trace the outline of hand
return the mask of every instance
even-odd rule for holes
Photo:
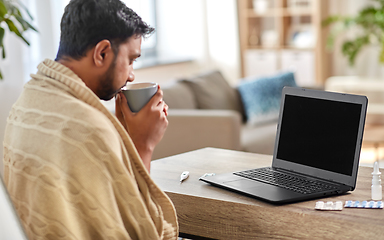
[[[116,116],[128,132],[132,139],[145,165],[149,171],[150,167],[150,163],[155,146],[159,143],[163,136],[168,125],[167,114],[168,116],[168,107],[162,99],[163,97],[163,93],[159,86],[158,91],[144,107],[139,112],[135,113],[131,112],[128,105],[124,94],[118,93],[116,100]]]

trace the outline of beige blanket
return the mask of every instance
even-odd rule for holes
[[[177,239],[178,229],[175,209],[170,200],[151,179],[140,158],[131,139],[117,119],[103,105],[97,97],[71,70],[60,64],[51,60],[46,60],[38,66],[38,71],[26,85],[19,99],[14,105],[8,118],[4,143],[4,180],[27,233],[30,239]]]

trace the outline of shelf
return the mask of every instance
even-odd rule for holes
[[[250,73],[246,69],[258,68],[251,73],[253,74],[262,71],[266,68],[272,69],[249,54],[249,50],[252,50],[253,54],[258,55],[257,50],[264,51],[270,55],[269,62],[278,61],[272,64],[280,70],[282,66],[289,65],[289,61],[282,62],[283,60],[278,56],[298,55],[307,56],[304,54],[312,55],[311,59],[312,63],[306,67],[299,67],[298,72],[304,72],[310,69],[311,73],[305,72],[306,76],[313,76],[312,79],[314,85],[322,84],[329,75],[329,62],[325,47],[325,35],[324,30],[321,25],[322,20],[327,16],[328,6],[328,0],[238,0],[238,6],[240,46],[242,65],[242,74],[244,78]],[[253,65],[248,61],[257,61],[258,66]],[[303,61],[296,64],[303,64],[309,62]],[[253,3],[257,8],[255,10]]]
[[[244,14],[244,17],[249,18],[257,18],[270,17],[299,16],[311,16],[313,13],[313,9],[309,8],[276,8],[272,9],[269,9],[263,12],[257,12],[253,9],[250,9],[246,10],[246,14]]]
[[[283,16],[309,16],[313,15],[314,11],[313,9],[309,8],[285,8],[287,9],[283,9]]]
[[[284,46],[280,49],[290,50],[301,51],[314,51],[315,49],[315,47],[305,47],[305,48],[290,46]]]
[[[269,9],[265,11],[257,13],[258,12],[254,12],[256,11],[252,9],[249,9],[246,11],[247,15],[246,13],[245,17],[256,18],[270,17],[283,16],[284,12],[284,9],[280,9],[282,8],[278,9]]]
[[[258,50],[279,50],[283,49],[282,47],[278,46],[248,46],[247,49]]]
[[[249,45],[248,44],[247,49],[260,50],[281,50],[285,49],[288,50],[305,51],[314,51],[315,49],[315,47],[297,47],[288,45],[276,46],[253,46]]]

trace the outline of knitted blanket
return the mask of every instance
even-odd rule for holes
[[[172,203],[153,181],[145,168],[131,139],[116,117],[108,111],[93,92],[68,68],[54,61],[47,59],[39,65],[37,74],[31,75],[32,79],[26,84],[21,95],[13,107],[8,118],[4,141],[4,180],[25,229],[30,239],[177,239],[178,229],[176,214]]]

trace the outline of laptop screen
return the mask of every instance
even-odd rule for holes
[[[272,166],[276,168],[284,169],[316,177],[338,182],[351,186],[355,185],[360,154],[364,128],[367,104],[368,100],[365,96],[361,96],[348,94],[314,90],[310,90],[301,88],[289,88],[285,87],[283,90],[282,103],[280,111],[273,162]]]
[[[277,154],[277,158],[288,161],[312,167],[347,175],[352,175],[353,165],[362,105],[360,104],[320,99],[298,96],[286,95],[282,119],[280,135]]]

